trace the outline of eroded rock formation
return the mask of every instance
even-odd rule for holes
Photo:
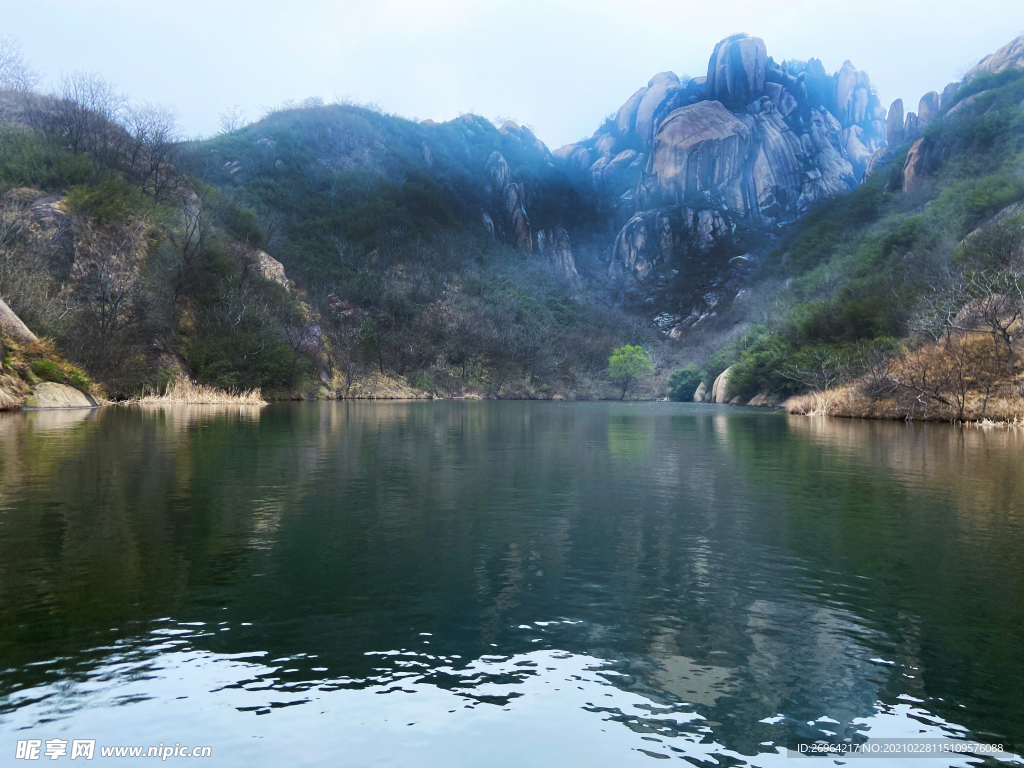
[[[707,97],[730,106],[742,107],[764,94],[767,59],[767,48],[762,38],[734,35],[723,40],[716,44],[709,61],[706,85]]]
[[[923,178],[935,172],[948,157],[948,148],[933,138],[922,138],[915,141],[909,150],[902,174],[902,192],[907,193],[919,187]]]
[[[896,99],[892,104],[889,109],[887,117],[887,144],[891,147],[895,147],[903,142],[904,138],[905,119],[903,99]]]
[[[512,181],[509,166],[500,152],[495,151],[489,156],[485,169],[489,177],[492,195],[503,227],[502,231],[506,240],[525,252],[532,252],[532,236],[529,218],[526,211],[527,199],[525,186],[521,183]]]
[[[670,72],[657,73],[646,86],[634,93],[591,139],[559,149],[553,155],[569,172],[588,173],[596,189],[615,195],[625,223],[615,242],[611,267],[643,280],[678,247],[707,246],[741,222],[760,227],[776,227],[796,218],[817,201],[850,190],[858,184],[874,154],[886,145],[886,114],[872,88],[868,75],[847,61],[836,75],[829,76],[818,59],[792,66],[774,62],[761,38],[737,34],[719,42],[710,56],[706,78],[681,78]]]
[[[731,371],[731,367],[725,370],[718,376],[713,384],[710,394],[710,402],[721,404],[728,404],[731,400],[730,394],[728,387]]]
[[[937,92],[931,91],[923,96],[920,101],[917,115],[918,119],[918,127],[920,131],[924,131],[939,115],[940,109],[940,97]]]
[[[540,230],[537,234],[537,252],[546,259],[556,273],[571,280],[575,280],[579,277],[571,248],[570,237],[563,227],[559,226],[552,230]]]
[[[997,74],[1006,70],[1016,68],[1024,68],[1024,34],[1009,43],[983,59],[974,67],[967,72],[963,80],[967,82],[982,74]]]

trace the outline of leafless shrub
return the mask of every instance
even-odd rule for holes
[[[15,91],[24,93],[30,91],[38,84],[39,78],[38,73],[34,71],[22,55],[20,44],[12,38],[0,35],[0,91]]]

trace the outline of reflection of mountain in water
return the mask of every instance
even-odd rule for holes
[[[1021,671],[1012,664],[1021,639],[1020,561],[1021,517],[1012,494],[985,493],[970,468],[1015,487],[1011,438],[873,424],[871,433],[823,429],[808,419],[664,404],[635,405],[528,403],[338,404],[267,407],[253,420],[224,415],[187,421],[159,414],[105,410],[63,432],[35,430],[23,417],[0,420],[3,495],[0,508],[0,667],[5,668],[0,727],[38,717],[63,698],[23,707],[70,676],[84,681],[108,675],[128,695],[168,702],[169,687],[129,677],[116,660],[135,653],[193,676],[211,707],[226,706],[226,722],[267,709],[274,724],[289,711],[338,711],[350,691],[393,686],[452,691],[480,712],[511,710],[540,721],[551,706],[587,707],[655,740],[638,747],[669,753],[686,736],[712,739],[718,753],[756,754],[792,735],[825,732],[862,739],[867,719],[909,695],[935,717],[995,733],[1009,745],[1022,736],[1008,716],[1021,701]],[[578,671],[553,679],[533,656],[562,651],[607,673],[578,683],[589,697],[582,704],[526,695],[535,683],[551,689]],[[619,701],[642,703],[699,718],[661,735]],[[154,646],[150,632],[159,616],[206,627]],[[235,655],[256,652],[266,668],[210,677]],[[193,660],[160,661],[173,647]],[[945,476],[943,460],[969,469]],[[90,703],[87,686],[67,701]]]

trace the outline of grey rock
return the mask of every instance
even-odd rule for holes
[[[25,398],[25,407],[30,408],[44,409],[67,408],[93,408],[98,407],[98,403],[92,396],[66,385],[52,382],[44,382],[33,387],[31,391]]]
[[[10,308],[0,297],[0,331],[2,335],[15,341],[24,344],[37,342],[38,338]]]
[[[963,81],[967,82],[984,73],[996,74],[1009,69],[1024,68],[1024,34],[999,49],[994,53],[987,56],[965,74]]]
[[[719,42],[715,47],[709,61],[706,88],[707,97],[725,104],[739,106],[746,105],[763,95],[764,91],[767,59],[767,51],[764,41],[760,38],[743,35],[734,35]]]
[[[903,143],[904,139],[904,130],[905,122],[904,107],[902,99],[896,99],[889,108],[887,119],[887,143],[890,148],[894,148]]]

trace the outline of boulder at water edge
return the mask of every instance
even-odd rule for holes
[[[45,382],[35,386],[25,399],[25,407],[41,409],[70,408],[91,408],[98,407],[96,400],[90,396],[72,387],[62,384],[50,382]]]

